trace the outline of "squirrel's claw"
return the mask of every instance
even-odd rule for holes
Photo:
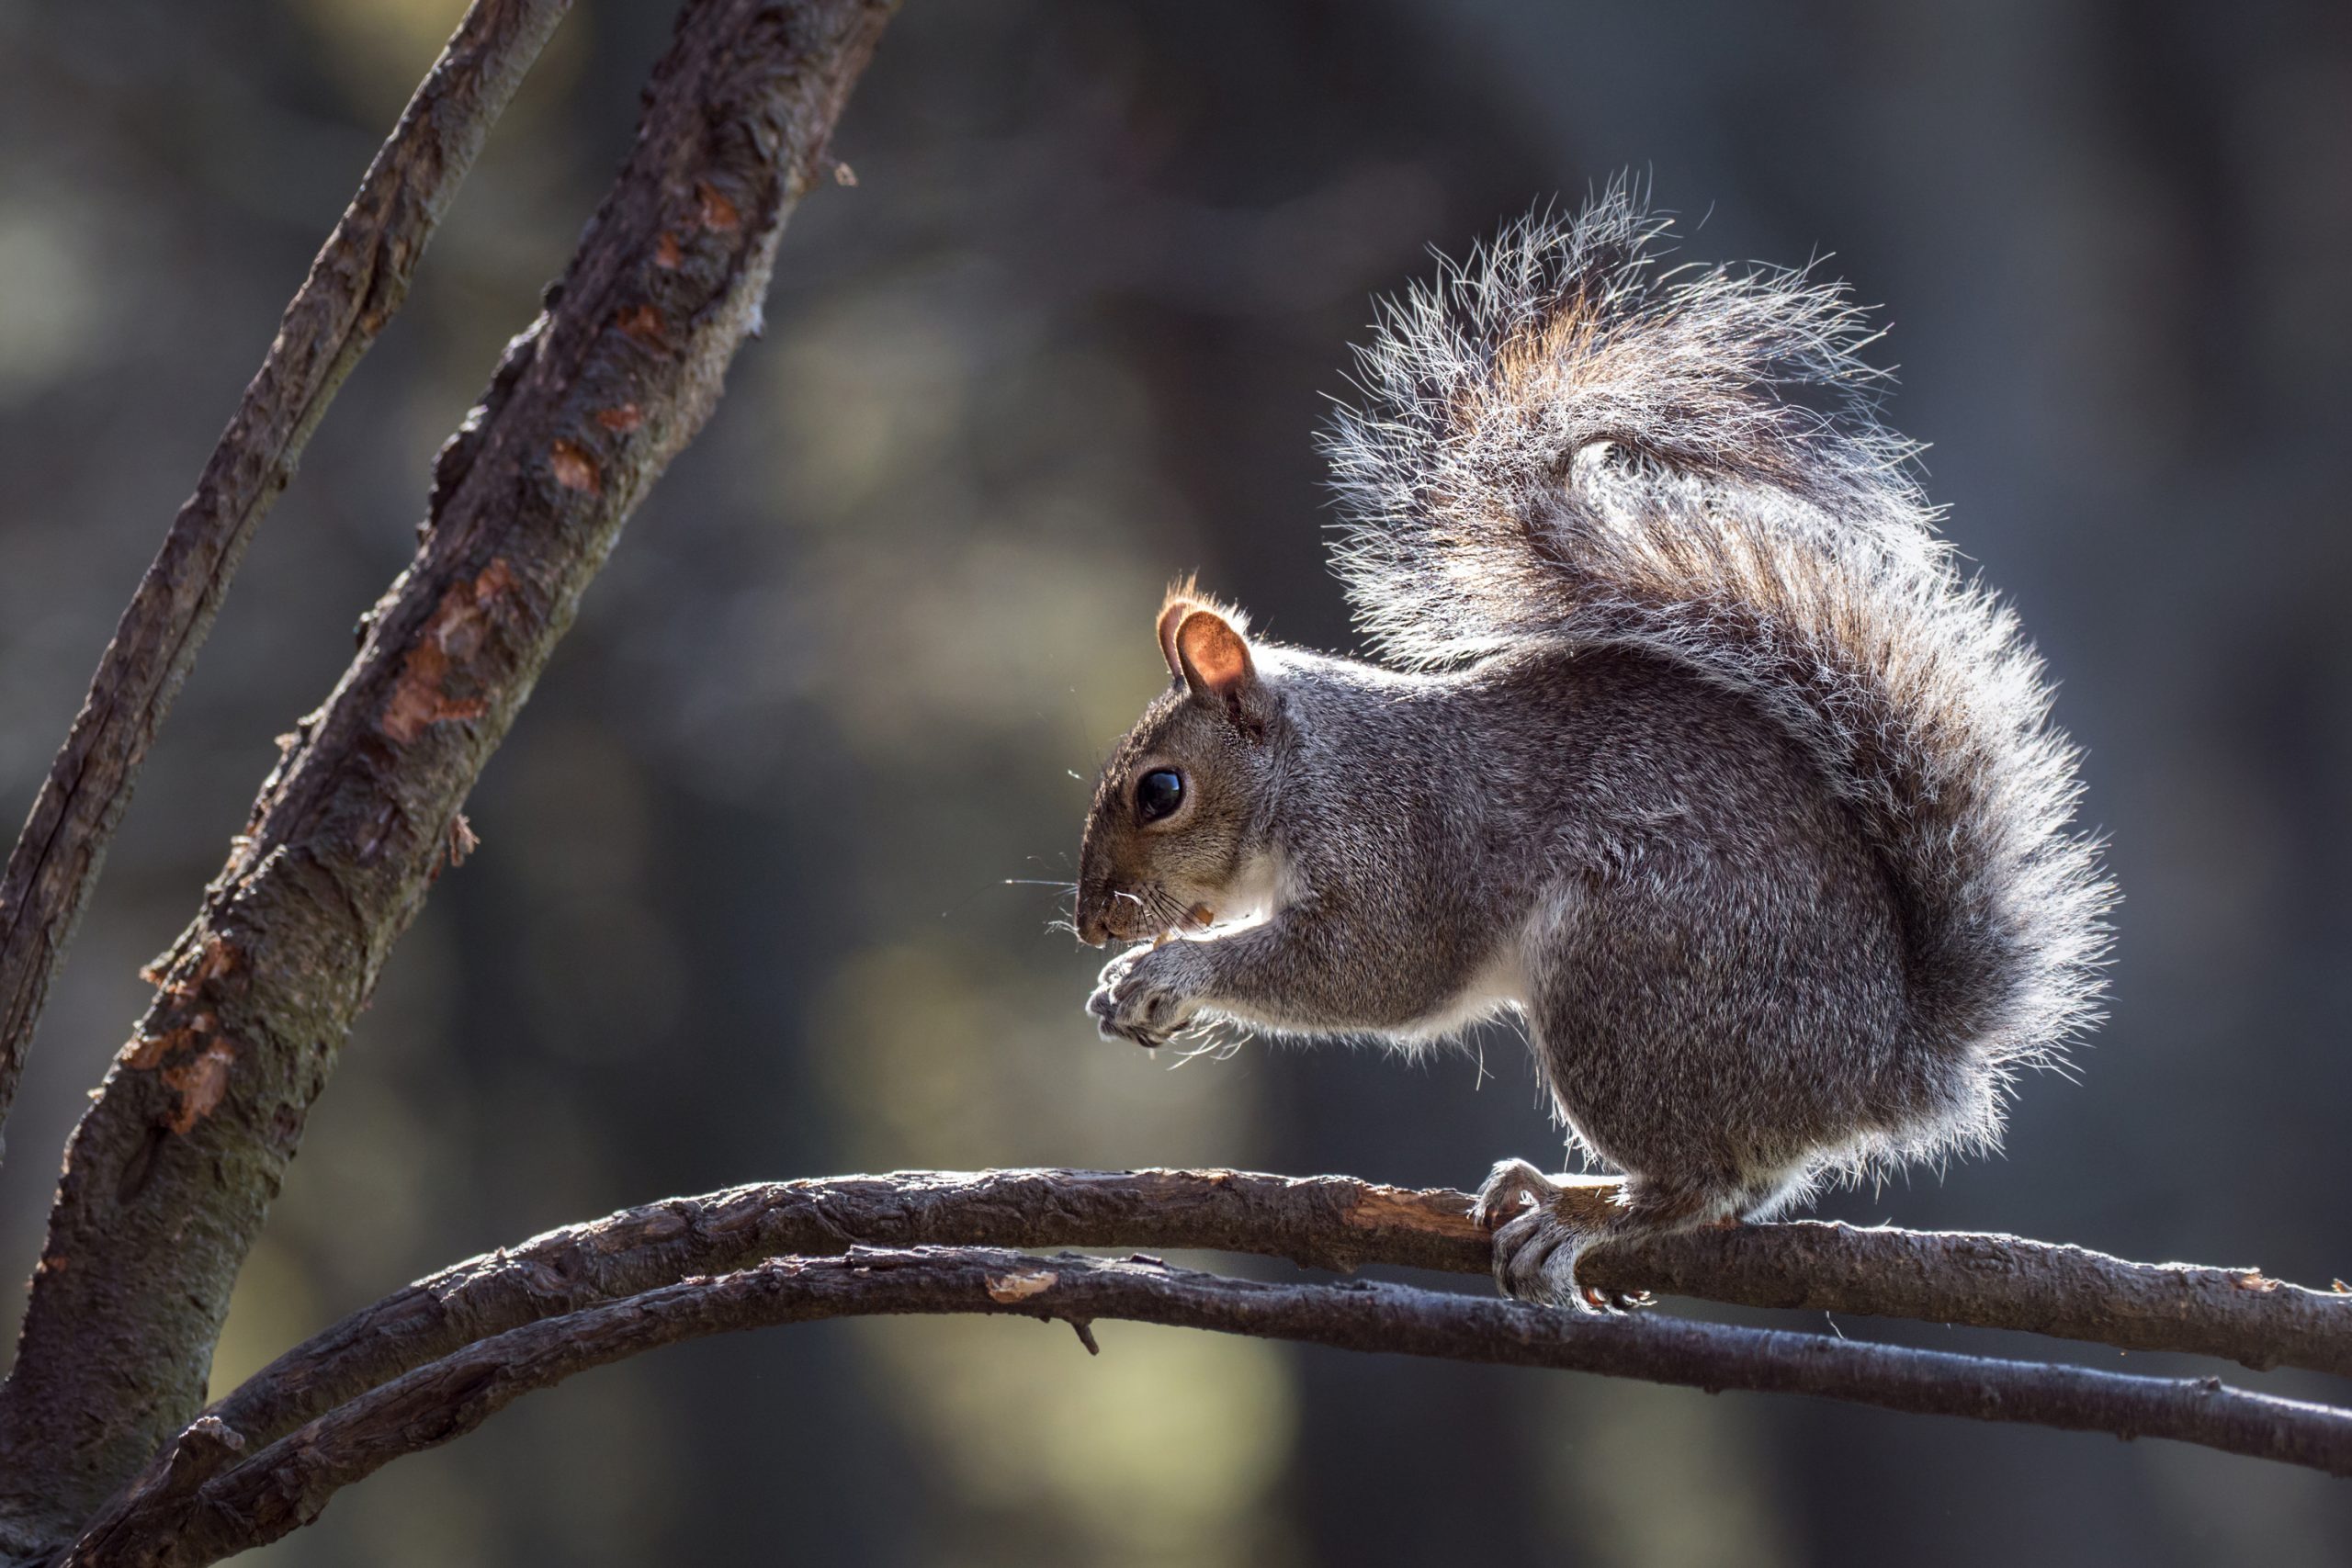
[[[1510,1221],[1495,1233],[1493,1271],[1499,1291],[1513,1300],[1589,1313],[1607,1311],[1607,1303],[1584,1291],[1577,1280],[1576,1264],[1591,1239],[1585,1230],[1563,1222],[1550,1204],[1539,1204]]]
[[[1497,1162],[1474,1200],[1470,1214],[1480,1225],[1495,1231],[1521,1213],[1531,1202],[1547,1203],[1562,1187],[1526,1159],[1509,1158]]]
[[[1511,1299],[1586,1313],[1619,1314],[1653,1300],[1646,1292],[1630,1293],[1581,1285],[1577,1277],[1577,1263],[1595,1238],[1590,1227],[1564,1217],[1557,1201],[1565,1186],[1525,1160],[1513,1158],[1498,1162],[1473,1203],[1472,1217],[1494,1232],[1493,1274],[1499,1291]]]
[[[1472,1217],[1494,1232],[1493,1275],[1499,1292],[1510,1299],[1583,1311],[1600,1310],[1585,1298],[1575,1280],[1575,1262],[1586,1241],[1581,1232],[1559,1220],[1555,1201],[1562,1186],[1523,1159],[1511,1158],[1496,1164],[1473,1203]]]

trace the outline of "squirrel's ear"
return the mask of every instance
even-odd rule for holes
[[[1227,711],[1246,722],[1250,698],[1254,694],[1255,672],[1246,639],[1223,616],[1211,610],[1189,605],[1174,629],[1173,645],[1179,671],[1195,699]]]
[[[1178,650],[1176,638],[1179,626],[1197,606],[1192,601],[1171,598],[1160,614],[1157,627],[1157,637],[1172,681],[1184,679],[1184,672]]]

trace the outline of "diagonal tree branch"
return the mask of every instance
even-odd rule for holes
[[[51,770],[0,878],[0,1122],[5,1122],[49,986],[85,903],[145,755],[198,650],[255,527],[290,479],[307,440],[343,381],[399,308],[426,243],[495,121],[571,0],[475,0],[377,155],[286,311],[267,354],[104,651],[84,705]]]
[[[818,175],[831,129],[893,6],[888,0],[686,0],[672,48],[655,70],[635,147],[537,323],[510,344],[485,398],[437,460],[427,524],[416,558],[374,609],[361,650],[322,708],[304,721],[195,922],[159,967],[157,997],[71,1141],[13,1371],[0,1393],[0,1545],[61,1541],[196,1412],[231,1287],[357,1011],[440,866],[462,800],[514,719],[635,503],[711,413],[734,350],[756,324],[783,220]]]
[[[1050,1169],[866,1176],[749,1186],[632,1209],[457,1264],[363,1309],[289,1351],[210,1408],[232,1428],[259,1443],[479,1338],[705,1274],[727,1272],[780,1254],[828,1254],[859,1244],[1194,1248],[1260,1254],[1345,1272],[1367,1262],[1484,1274],[1491,1251],[1461,1191],[1387,1188],[1344,1177],[1289,1178],[1230,1171],[1102,1172]],[[2352,1295],[2314,1292],[2241,1269],[2132,1264],[2083,1249],[1997,1235],[1914,1232],[1806,1222],[1703,1231],[1595,1253],[1584,1268],[1595,1283],[1760,1307],[1803,1308],[2039,1332],[2128,1348],[2201,1353],[2261,1368],[2287,1364],[2352,1376]]]
[[[1690,1387],[1808,1393],[1897,1410],[2187,1441],[2240,1454],[2352,1475],[2352,1412],[2229,1389],[2217,1379],[2160,1380],[1651,1316],[1607,1319],[1395,1285],[1267,1284],[1179,1269],[1141,1255],[1120,1261],[975,1248],[854,1251],[833,1258],[784,1258],[717,1278],[698,1277],[482,1338],[336,1407],[206,1481],[138,1494],[102,1518],[62,1562],[189,1568],[276,1539],[316,1518],[334,1492],[397,1458],[465,1434],[515,1398],[586,1370],[677,1341],[724,1332],[840,1316],[922,1314],[1024,1315],[1071,1322],[1092,1349],[1091,1321],[1111,1318],[1475,1362],[1575,1370]],[[234,1456],[215,1416],[214,1452]]]

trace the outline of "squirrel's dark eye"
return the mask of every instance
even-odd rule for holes
[[[1144,774],[1136,784],[1136,796],[1138,812],[1142,821],[1148,823],[1161,819],[1172,814],[1181,804],[1183,796],[1184,784],[1182,773],[1170,769],[1157,769]]]

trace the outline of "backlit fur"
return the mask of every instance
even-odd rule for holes
[[[1908,468],[1909,446],[1874,420],[1864,321],[1840,288],[1796,272],[1658,267],[1660,221],[1619,188],[1572,220],[1531,219],[1386,309],[1359,367],[1364,403],[1341,412],[1326,438],[1344,514],[1336,562],[1383,666],[1250,641],[1253,678],[1222,707],[1175,677],[1105,769],[1082,853],[1081,931],[1139,939],[1182,926],[1196,906],[1262,905],[1241,929],[1114,959],[1091,1005],[1108,1031],[1152,1043],[1201,1017],[1294,1032],[1423,1040],[1497,1011],[1523,1018],[1560,1113],[1588,1150],[1629,1174],[1613,1235],[1764,1212],[1822,1173],[1994,1145],[2015,1067],[2048,1064],[2094,1015],[2111,893],[2072,817],[2076,755],[2047,720],[2051,694],[2009,612],[1956,570]],[[1134,778],[1169,758],[1185,769],[1197,814],[1155,831],[1133,821]],[[1557,1299],[1593,1226],[1544,1216],[1537,1251],[1560,1250],[1547,1277],[1498,1262],[1510,1288]],[[1497,1170],[1510,1202],[1528,1179]]]

